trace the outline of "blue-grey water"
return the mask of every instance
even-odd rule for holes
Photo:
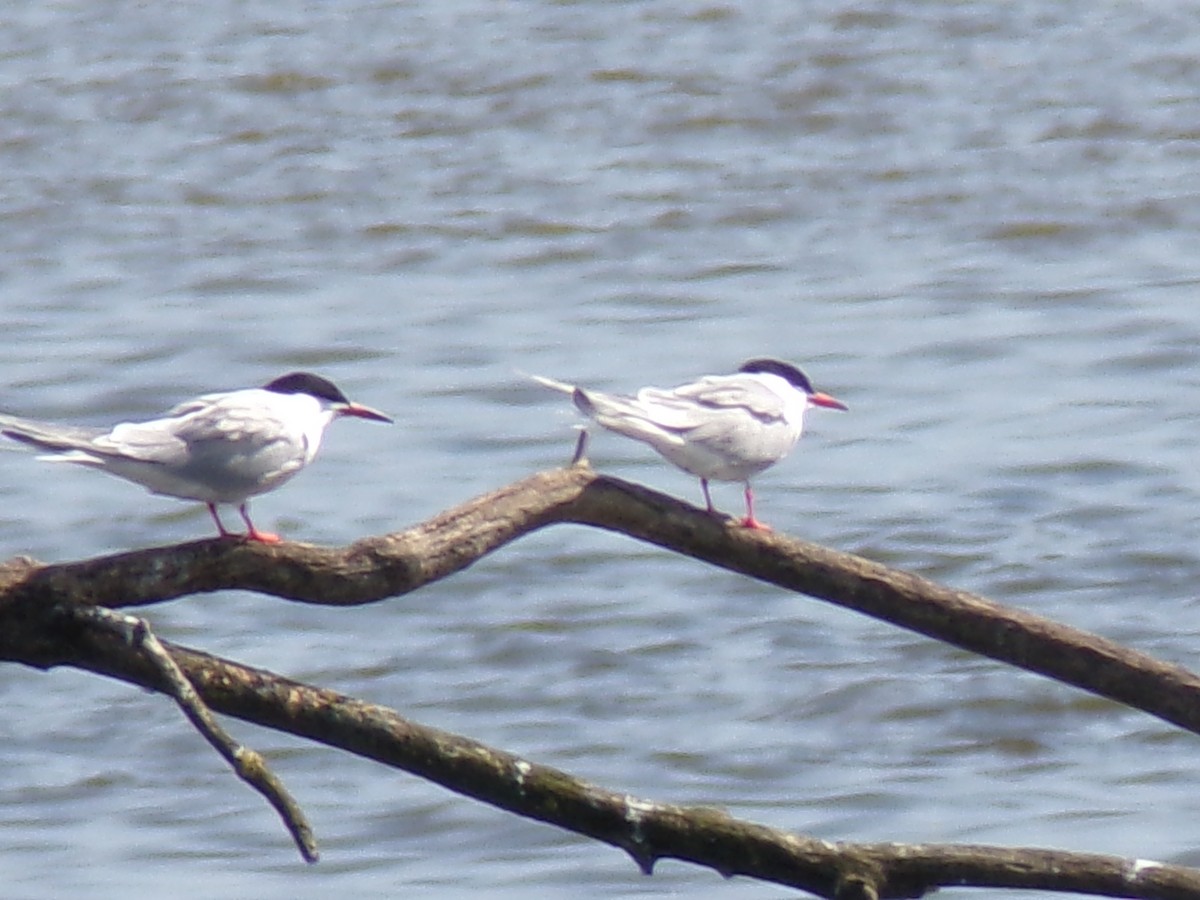
[[[124,2],[9,3],[0,13],[0,410],[94,425],[153,414],[203,390],[253,385],[300,366],[326,373],[355,398],[395,414],[395,427],[338,422],[315,468],[253,505],[260,526],[334,546],[408,525],[569,457],[575,420],[563,398],[524,382],[523,370],[613,389],[674,383],[766,354],[794,360],[852,411],[816,415],[796,455],[758,479],[759,514],[778,529],[920,573],[1108,636],[1169,660],[1200,668],[1200,485],[1195,447],[1200,429],[1200,24],[1191,5],[1102,2],[488,2]],[[723,806],[737,816],[825,838],[1036,845],[1196,863],[1199,740],[1149,717],[887,626],[606,533],[561,526],[523,540],[444,583],[366,609],[320,609],[242,593],[194,597],[146,610],[164,637],[368,699],[639,797]],[[242,785],[165,699],[78,672],[0,671],[0,878],[6,898],[180,898],[786,896],[784,890],[667,861],[648,879],[617,851],[493,810],[393,770],[233,721],[231,730],[269,755],[313,820],[324,860],[305,867],[266,803]],[[0,556],[68,560],[211,534],[206,512],[86,471],[50,467],[17,450],[0,453]],[[641,447],[601,433],[590,452],[596,467],[699,502],[698,485]],[[718,485],[717,504],[736,510],[740,492]]]

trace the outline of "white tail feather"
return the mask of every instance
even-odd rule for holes
[[[573,394],[576,386],[539,375],[524,373],[532,380],[546,387],[568,394]]]

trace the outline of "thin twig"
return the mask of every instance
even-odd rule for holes
[[[264,796],[279,814],[306,862],[315,863],[320,859],[313,832],[301,808],[257,751],[240,744],[219,724],[189,679],[143,619],[98,607],[72,609],[70,614],[79,619],[89,620],[117,632],[133,650],[143,652],[165,682],[161,689],[173,698],[192,724],[231,766],[239,777]]]
[[[581,427],[570,466],[587,466],[588,462],[586,454],[589,436],[589,432],[585,427]]]

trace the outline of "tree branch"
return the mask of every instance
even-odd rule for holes
[[[247,721],[319,742],[398,768],[499,808],[596,839],[626,851],[644,872],[649,873],[658,859],[673,858],[711,868],[725,876],[744,875],[798,888],[826,898],[913,898],[945,886],[1028,888],[1158,900],[1193,900],[1200,895],[1200,871],[1150,861],[1034,849],[952,845],[858,844],[829,842],[735,819],[721,809],[661,804],[600,788],[566,773],[461,736],[411,722],[390,709],[164,642],[166,650],[211,708]],[[122,635],[60,610],[47,619],[58,619],[60,662],[160,691],[171,692],[162,668],[140,654],[131,654]]]
[[[122,639],[130,652],[144,654],[161,676],[162,690],[173,698],[191,723],[231,766],[239,777],[264,796],[279,814],[306,862],[315,863],[319,857],[311,827],[299,806],[259,753],[238,743],[217,722],[189,680],[151,629],[145,620],[93,606],[62,608],[64,614],[76,616],[80,621],[108,629]]]
[[[616,531],[776,585],[811,595],[1110,698],[1200,734],[1200,677],[1102,638],[853,556],[773,533],[749,530],[674,499],[576,466],[537,474],[442,514],[407,531],[366,539],[340,550],[290,543],[275,545],[215,539],[51,566],[20,558],[0,567],[0,659],[38,666],[72,665],[170,693],[169,674],[78,610],[90,607],[133,607],[189,594],[226,589],[253,590],[307,603],[355,605],[400,595],[456,572],[528,532],[556,523],[577,523]],[[179,647],[168,653],[211,708],[394,765],[501,808],[580,832],[624,849],[648,872],[658,858],[673,857],[707,865],[727,874],[752,874],[828,897],[916,897],[938,885],[961,884],[1070,890],[1129,897],[1200,897],[1200,872],[1154,863],[1037,850],[880,844],[832,844],[737,821],[721,811],[658,804],[613,793],[476,742],[407,722],[395,712]]]
[[[341,550],[294,543],[268,545],[218,538],[47,567],[22,558],[0,566],[0,616],[20,617],[22,609],[67,600],[116,608],[150,604],[188,594],[230,589],[250,590],[316,605],[358,605],[402,595],[459,571],[515,539],[549,524],[571,522],[615,531],[801,593],[846,607],[959,647],[1035,672],[1149,713],[1200,735],[1200,676],[1095,635],[867,560],[775,533],[750,530],[659,493],[576,466],[538,474],[461,505],[407,531],[363,539]],[[0,633],[0,659],[8,657],[4,633]]]

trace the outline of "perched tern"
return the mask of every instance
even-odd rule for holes
[[[716,514],[709,491],[709,480],[743,482],[746,513],[740,524],[750,528],[767,528],[754,517],[753,495],[749,479],[784,458],[802,435],[804,414],[811,406],[847,410],[845,403],[815,390],[807,377],[795,366],[775,359],[754,359],[743,364],[734,375],[708,376],[672,389],[643,388],[633,396],[609,394],[585,389],[540,376],[531,376],[539,383],[570,394],[579,411],[607,429],[648,444],[671,463],[699,478],[709,514]]]
[[[119,424],[109,430],[59,426],[0,414],[0,434],[47,452],[38,459],[75,463],[104,471],[140,485],[157,494],[206,503],[222,537],[230,536],[217,513],[217,504],[236,504],[251,540],[274,544],[280,537],[255,529],[247,511],[247,498],[276,489],[315,459],[326,427],[336,418],[349,416],[385,422],[393,421],[381,412],[349,401],[342,391],[324,377],[300,371],[277,378],[262,387],[210,394],[182,403],[155,420]]]

